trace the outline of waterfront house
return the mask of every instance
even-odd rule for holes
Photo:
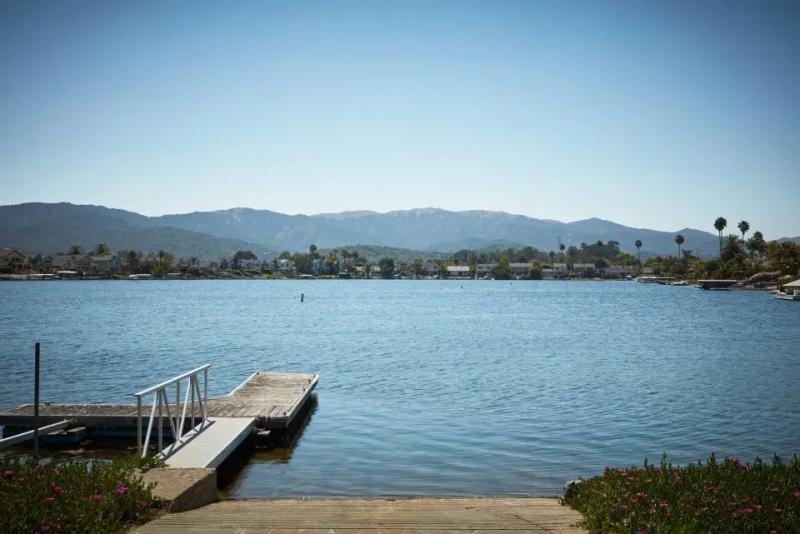
[[[425,276],[434,276],[438,274],[438,265],[434,262],[427,261],[429,262],[424,262],[422,266],[422,270],[421,274]]]
[[[497,263],[480,263],[476,265],[476,273],[479,278],[488,276],[491,272],[494,267],[497,266]]]
[[[613,265],[605,268],[605,276],[611,278],[623,278],[627,276],[634,276],[634,266],[629,266]]]
[[[331,274],[331,270],[329,265],[328,265],[323,258],[315,258],[312,262],[311,270],[313,275],[324,275]]]
[[[556,262],[558,263],[553,263],[552,268],[553,273],[555,276],[562,277],[566,275],[569,271],[568,264],[566,263],[560,263]]]
[[[260,271],[261,267],[261,263],[256,259],[239,259],[238,261],[240,270],[250,272],[256,272]]]
[[[107,274],[114,273],[119,271],[119,258],[115,255],[106,254],[108,255],[86,255],[78,261],[78,270],[92,274]]]
[[[79,270],[79,265],[84,256],[81,254],[57,254],[52,262],[52,266],[59,270],[66,270],[75,271]]]
[[[5,272],[18,273],[23,271],[26,260],[26,256],[15,249],[4,248],[0,250],[0,270]]]
[[[447,278],[468,278],[470,275],[470,270],[469,266],[458,266],[450,265],[446,267],[447,273]]]
[[[595,264],[591,263],[575,263],[573,266],[573,273],[579,276],[586,277],[594,276],[596,272],[596,268]]]
[[[296,272],[296,265],[294,261],[284,258],[277,258],[270,262],[270,267],[273,272],[279,272],[285,274],[290,274]]]
[[[394,274],[403,277],[407,277],[411,275],[411,266],[406,262],[400,262],[396,264]]]
[[[509,268],[513,276],[518,277],[528,277],[532,266],[532,263],[509,262]]]

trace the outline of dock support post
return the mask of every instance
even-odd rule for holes
[[[208,370],[207,366],[204,370],[204,383],[203,404],[202,402],[203,412],[202,416],[203,418],[203,425],[207,424],[207,409],[206,405],[208,397]]]
[[[34,443],[33,448],[33,453],[34,461],[38,463],[39,457],[39,401],[40,379],[40,342],[35,342],[35,359],[34,382],[34,435],[33,439]]]
[[[195,425],[195,414],[194,410],[195,388],[195,381],[196,379],[194,375],[189,376],[190,381],[189,386],[191,390],[191,419],[190,428],[194,429]]]
[[[142,404],[141,397],[137,395],[137,447],[138,457],[141,458],[142,456]]]
[[[176,413],[175,417],[176,423],[176,429],[180,422],[180,399],[181,401],[180,393],[181,389],[180,385],[180,381],[176,381],[176,398],[175,403]],[[178,435],[172,438],[175,440],[180,439],[182,433],[182,429],[178,429]]]
[[[162,390],[159,389],[157,392],[158,412],[158,434],[159,448],[159,452],[163,451],[163,431],[162,408]]]

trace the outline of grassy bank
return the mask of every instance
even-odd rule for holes
[[[3,457],[0,462],[0,532],[70,532],[93,533],[123,532],[132,525],[146,522],[156,513],[159,503],[153,496],[150,487],[145,486],[138,474],[139,463],[135,459],[115,460],[108,462],[60,461],[38,464],[29,460]]]
[[[783,534],[800,532],[800,461],[796,456],[787,464],[776,458],[768,464],[757,459],[753,464],[743,463],[736,459],[726,459],[720,462],[712,455],[708,462],[676,467],[663,460],[660,465],[612,469],[607,467],[603,475],[568,486],[565,496],[565,502],[584,514],[586,527],[593,532],[636,533],[776,533]]]

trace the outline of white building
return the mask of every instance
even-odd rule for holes
[[[470,270],[469,266],[446,266],[448,278],[465,278],[470,276]]]

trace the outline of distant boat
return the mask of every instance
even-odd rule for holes
[[[668,285],[677,286],[687,286],[690,284],[685,280],[681,280],[679,281],[675,281]]]
[[[779,286],[779,290],[774,295],[775,298],[781,300],[800,301],[800,279],[799,279],[789,283]]]
[[[636,278],[636,281],[640,283],[652,283],[664,285],[670,284],[675,279],[672,277],[646,276],[641,276]]]
[[[709,279],[707,280],[698,280],[698,281],[695,287],[705,290],[727,290],[738,283],[737,280],[723,279]]]
[[[151,280],[155,278],[152,274],[130,274],[128,277],[129,280]]]

